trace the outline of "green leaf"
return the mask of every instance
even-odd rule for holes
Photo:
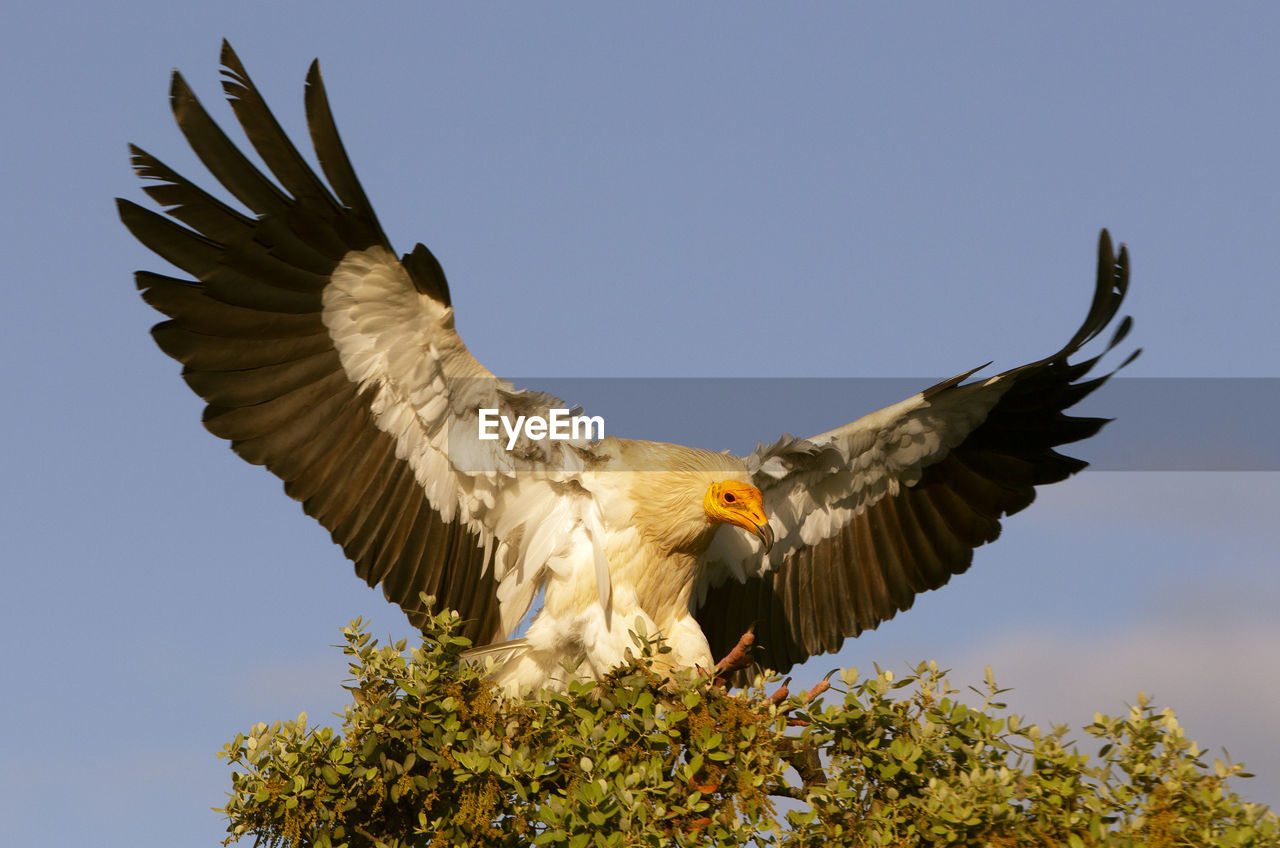
[[[859,683],[855,672],[842,675],[847,687],[838,703],[777,708],[760,688],[728,694],[699,676],[650,665],[645,656],[599,682],[583,682],[527,699],[497,697],[478,670],[457,660],[457,615],[428,616],[421,645],[381,646],[359,632],[346,640],[354,682],[341,729],[305,728],[301,721],[255,725],[222,749],[231,768],[232,795],[224,802],[229,834],[265,844],[373,844],[356,833],[374,834],[386,845],[453,844],[618,845],[716,844],[893,845],[1214,845],[1280,848],[1280,819],[1240,799],[1232,787],[1244,768],[1226,759],[1207,765],[1199,759],[1207,749],[1189,740],[1174,714],[1143,700],[1121,719],[1097,714],[1079,751],[1067,727],[1048,732],[994,703],[994,673],[967,704],[933,666],[918,664],[914,675],[897,678],[885,671]],[[795,764],[821,770],[821,780],[800,786]],[[807,765],[798,755],[807,750],[817,757]],[[779,795],[790,798],[781,812],[775,806]]]

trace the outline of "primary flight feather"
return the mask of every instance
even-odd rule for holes
[[[1000,519],[1029,505],[1038,485],[1062,480],[1086,465],[1053,449],[1094,434],[1105,421],[1063,414],[1110,376],[1087,378],[1098,359],[1067,361],[1112,321],[1128,288],[1128,258],[1102,231],[1094,299],[1082,327],[1062,349],[1043,360],[967,384],[968,372],[855,422],[807,440],[787,436],[743,458],[670,444],[613,438],[479,438],[483,415],[548,419],[566,405],[550,395],[514,389],[474,359],[455,330],[448,284],[437,260],[422,244],[399,258],[389,245],[338,136],[316,63],[308,73],[304,106],[322,181],[281,129],[230,46],[223,43],[223,87],[250,143],[274,180],[250,162],[205,111],[179,74],[172,76],[171,101],[177,123],[200,160],[248,213],[217,200],[138,147],[131,148],[134,167],[168,217],[120,199],[120,217],[136,238],[195,280],[139,271],[136,280],[146,301],[170,318],[152,330],[160,348],[183,364],[183,378],[207,402],[204,424],[248,461],[267,466],[343,548],[359,575],[422,623],[421,593],[462,614],[477,657],[493,658],[493,679],[513,693],[563,681],[566,662],[579,677],[597,677],[623,660],[637,625],[668,640],[672,665],[711,667],[754,625],[759,664],[781,672],[911,607],[915,594],[939,587],[969,566],[974,548],[998,537]],[[522,639],[509,639],[541,590],[543,603]],[[1130,327],[1125,317],[1106,347],[1117,345]]]

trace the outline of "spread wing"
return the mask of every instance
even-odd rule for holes
[[[439,263],[422,244],[399,260],[388,243],[347,157],[332,118],[317,64],[307,76],[305,107],[312,143],[328,186],[319,178],[281,129],[229,45],[223,42],[224,89],[239,122],[274,181],[253,165],[208,115],[179,74],[174,73],[170,100],[178,125],[207,170],[250,212],[243,213],[208,194],[141,149],[131,147],[132,161],[149,194],[173,220],[124,200],[118,202],[121,220],[148,248],[195,279],[181,279],[144,271],[136,275],[144,299],[169,318],[152,331],[162,350],[182,363],[185,382],[207,402],[203,423],[250,463],[264,465],[284,480],[285,491],[328,529],[364,578],[421,624],[420,591],[469,620],[464,632],[480,645],[503,637],[527,610],[543,570],[596,524],[590,501],[575,483],[575,471],[596,460],[585,441],[521,441],[514,449],[477,438],[477,410],[484,408],[509,416],[541,414],[565,404],[547,395],[515,391],[475,361],[455,331],[448,286]],[[607,569],[598,578],[607,593]]]
[[[764,562],[746,534],[719,533],[705,559],[704,577],[696,596],[698,619],[717,657],[725,655],[754,623],[760,665],[782,672],[816,654],[836,651],[843,642],[911,607],[917,593],[938,588],[969,567],[975,547],[998,538],[1001,518],[1027,507],[1035,497],[1034,486],[1061,481],[1087,464],[1056,452],[1056,447],[1094,435],[1106,420],[1068,416],[1063,412],[1097,388],[1111,375],[1087,378],[1101,355],[1072,365],[1068,360],[1112,322],[1127,291],[1129,266],[1124,246],[1116,256],[1106,230],[1100,237],[1097,285],[1089,313],[1076,335],[1053,356],[985,380],[963,383],[974,372],[958,375],[900,403],[808,440],[786,437],[746,458],[778,540]],[[1106,349],[1122,341],[1132,323],[1124,318]]]

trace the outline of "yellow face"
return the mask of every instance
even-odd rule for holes
[[[773,533],[768,523],[768,518],[764,511],[762,494],[756,487],[734,481],[722,481],[711,484],[704,498],[704,509],[710,521],[730,524],[743,528],[759,537],[767,553],[774,541]]]

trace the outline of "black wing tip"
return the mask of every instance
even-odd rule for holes
[[[305,77],[304,90],[304,104],[307,110],[309,124],[319,120],[324,120],[330,124],[334,123],[325,85],[323,80],[318,57],[310,63]]]
[[[1111,340],[1108,345],[1108,349],[1115,347],[1125,339],[1133,327],[1133,320],[1131,316],[1126,315],[1122,319],[1114,332]]]
[[[228,43],[224,40],[220,58],[223,91],[231,101],[240,98],[240,90],[252,88],[253,86],[247,71],[238,56]]]
[[[143,236],[148,222],[158,216],[151,210],[133,201],[124,198],[116,197],[115,202],[117,214],[120,221],[132,235],[149,248],[151,247]],[[138,271],[135,275],[135,279],[144,272]]]
[[[1099,237],[1095,290],[1085,318],[1076,333],[1063,348],[1042,362],[1065,362],[1104,330],[1112,322],[1122,306],[1129,288],[1129,266],[1127,246],[1121,243],[1117,254],[1108,229],[1102,228]],[[1108,351],[1127,335],[1133,324],[1131,317],[1125,315],[1108,346]]]
[[[137,237],[142,240],[138,233],[137,227],[141,226],[144,222],[159,217],[154,211],[131,200],[119,197],[115,199],[117,213],[121,222]]]
[[[176,108],[179,101],[189,98],[194,100],[194,94],[192,89],[183,76],[180,70],[175,68],[171,73],[169,95],[171,106]]]
[[[1100,230],[1099,241],[1099,254],[1105,258],[1117,264],[1121,264],[1121,259],[1127,259],[1127,246],[1125,242],[1120,242],[1117,249],[1108,228],[1105,227]]]
[[[219,53],[219,61],[223,68],[237,76],[246,79],[248,75],[243,62],[228,39],[224,36],[221,41]],[[318,57],[310,63],[307,76],[308,83],[314,76],[318,81],[320,74]]]
[[[317,105],[323,105],[324,110],[329,111],[328,99],[318,58],[314,58],[309,65],[305,77],[304,92],[308,102],[313,97],[318,99]]]
[[[142,189],[146,190],[148,181],[174,182],[179,177],[153,155],[136,144],[130,143],[128,147],[130,163],[136,177],[145,182]]]
[[[1129,255],[1127,245],[1121,241],[1117,252],[1113,247],[1109,231],[1104,227],[1100,233],[1098,274],[1100,282],[1094,299],[1105,301],[1102,305],[1103,315],[1095,330],[1082,340],[1081,344],[1102,332],[1119,311],[1128,292],[1130,275]],[[1106,351],[1113,349],[1129,335],[1134,325],[1133,316],[1123,315],[1106,347]],[[1137,356],[1136,351],[1123,364],[1127,364]]]
[[[439,261],[423,243],[417,243],[412,251],[402,257],[402,263],[418,291],[431,297],[446,306],[451,306],[451,298],[446,276]]]

